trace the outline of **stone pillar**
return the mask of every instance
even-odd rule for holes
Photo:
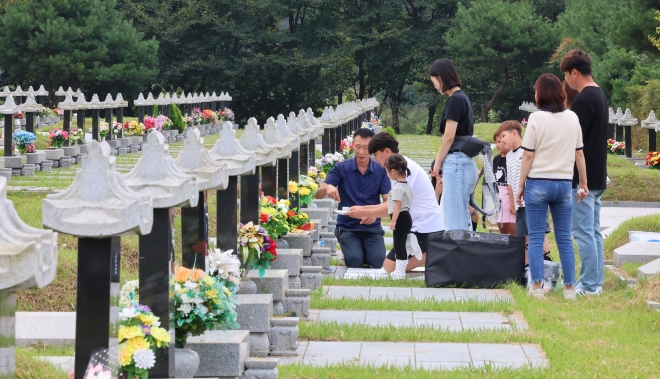
[[[200,191],[198,204],[194,207],[181,208],[181,217],[182,257],[182,266],[189,268],[198,268],[202,270],[206,270],[206,258],[208,247],[208,225],[207,206],[206,191]]]
[[[270,334],[271,352],[271,356],[297,356],[297,348],[298,326],[299,318],[295,317],[283,317],[281,318],[272,318],[271,321],[272,325]]]
[[[334,148],[333,152],[336,152],[340,150],[341,144],[341,140],[343,139],[342,135],[341,130],[347,127],[347,125],[343,124],[339,126],[339,127],[335,132],[335,137]]]
[[[237,247],[238,235],[237,228],[238,220],[237,207],[238,195],[237,191],[238,187],[238,176],[230,176],[228,182],[227,189],[216,191],[217,201],[217,247],[222,250],[232,250],[236,251]]]
[[[16,362],[15,339],[15,321],[16,299],[14,291],[4,290],[0,290],[0,378],[15,379]]]
[[[241,176],[240,205],[240,222],[245,224],[251,221],[257,224],[259,220],[259,173]]]
[[[113,139],[113,135],[112,128],[113,130],[112,123],[113,125],[112,116],[112,112],[113,112],[112,108],[106,108],[104,109],[105,117],[105,121],[108,125],[109,131],[105,139],[109,141]]]
[[[277,168],[277,199],[287,199],[288,189],[288,181],[289,177],[288,168],[288,159],[278,159]]]
[[[308,289],[312,291],[317,288],[321,287],[322,275],[322,266],[301,266],[301,272],[300,279],[302,288]]]
[[[261,187],[263,192],[265,196],[271,196],[277,199],[278,195],[278,187],[277,178],[278,170],[277,166],[265,166],[261,168]],[[287,161],[279,158],[278,162],[283,160],[285,162]],[[285,167],[286,169],[286,162]]]
[[[299,156],[300,160],[299,166],[300,174],[305,175],[309,174],[308,173],[308,158],[309,154],[308,152],[309,147],[308,142],[310,141],[306,141],[306,143],[301,143],[300,148]],[[295,181],[298,182],[299,180],[299,176],[291,179]]]
[[[299,151],[294,151],[289,161],[289,181],[297,181],[299,177],[300,173],[299,168]],[[299,196],[297,192],[289,194],[290,205],[290,209],[296,208],[300,210]]]

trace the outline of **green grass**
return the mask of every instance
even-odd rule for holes
[[[605,259],[609,260],[613,259],[613,251],[617,248],[626,244],[629,242],[629,236],[628,231],[639,231],[660,232],[660,215],[650,215],[631,219],[624,222],[616,229],[612,232],[604,242],[604,249]]]
[[[636,278],[637,276],[637,272],[638,268],[644,265],[643,263],[639,263],[627,262],[623,264],[621,268],[624,272],[630,276],[628,277]]]
[[[72,356],[74,352],[72,347],[56,347],[35,346],[19,348],[16,351],[16,379],[68,379],[68,373],[56,366],[50,364],[37,359],[38,356]]]
[[[526,331],[496,330],[468,330],[457,332],[440,330],[425,326],[413,327],[378,326],[359,324],[342,324],[335,322],[300,322],[298,340],[315,341],[355,341],[376,342],[380,341],[387,342],[425,342],[500,343],[540,343],[540,336]]]

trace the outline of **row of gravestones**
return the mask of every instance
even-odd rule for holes
[[[182,150],[176,160],[169,157],[163,134],[149,133],[143,155],[129,174],[117,174],[109,143],[90,142],[82,167],[70,187],[60,193],[49,195],[43,202],[43,225],[56,231],[78,237],[78,266],[76,336],[86,336],[75,340],[75,378],[83,378],[92,352],[100,348],[108,348],[112,335],[110,303],[111,280],[118,280],[120,236],[139,234],[140,275],[140,302],[150,307],[161,320],[169,320],[169,281],[171,274],[171,208],[203,210],[195,214],[203,220],[205,191],[216,190],[218,195],[218,247],[224,250],[236,249],[236,223],[225,222],[227,213],[236,221],[237,185],[239,175],[241,182],[241,221],[258,220],[259,193],[259,171],[276,169],[279,163],[290,163],[287,173],[297,178],[300,171],[305,172],[309,156],[305,148],[318,136],[327,132],[328,122],[320,122],[309,112],[300,111],[299,116],[282,123],[269,118],[261,135],[256,120],[251,118],[239,142],[230,123],[223,124],[220,138],[211,151],[205,151],[198,128],[189,130]],[[2,306],[2,335],[0,349],[2,374],[13,375],[14,292],[19,289],[44,286],[52,281],[56,267],[57,232],[26,227],[13,211],[0,218],[0,259]],[[318,269],[327,269],[326,257],[321,257],[319,266],[307,269],[303,266],[269,270],[259,281],[258,289],[268,295],[265,316],[287,312],[304,318],[308,313],[310,287],[321,285]],[[242,342],[221,343],[231,337],[229,332],[214,331],[188,342],[200,355],[200,370],[211,369],[213,376],[238,376],[247,367],[246,377],[256,377],[262,371],[277,375],[272,361],[265,358],[240,361],[240,353],[232,366],[216,360],[219,356],[228,359],[233,355],[222,349],[223,345],[245,355],[249,350],[247,331],[232,331],[243,334]],[[271,330],[254,328],[256,333],[266,333],[269,338],[268,355],[294,355],[297,332],[297,317],[265,320]],[[312,246],[319,233],[315,232],[290,236],[292,257],[313,259]],[[174,348],[158,350],[156,366],[152,370],[152,377],[175,377]],[[205,242],[208,236],[199,229],[196,242],[184,236],[183,263],[204,262],[204,253],[186,251],[185,245]],[[364,109],[359,112],[329,119],[338,128],[349,122],[355,126]],[[182,230],[193,229],[202,223],[190,223],[182,216]],[[238,315],[242,319],[253,317],[253,311],[245,310]],[[225,367],[236,367],[238,374],[224,372]],[[7,204],[4,194],[6,181],[2,178],[3,204]],[[306,288],[297,288],[296,275]],[[172,330],[172,323],[163,322],[163,326]],[[233,196],[233,202],[220,201]],[[246,308],[250,303],[249,299],[243,299]],[[254,354],[264,355],[265,349]],[[277,176],[278,182],[288,182]]]
[[[61,149],[50,149],[14,156],[11,151],[6,151],[0,170],[0,175],[10,179],[12,175],[31,176],[37,171],[49,172],[54,168],[67,168],[74,164],[79,164],[83,156],[87,154],[87,148],[83,139],[76,145],[70,145],[68,140]],[[94,128],[90,129],[93,135],[98,137],[99,107],[104,107],[103,103],[111,103],[112,107],[105,107],[106,113],[105,121],[111,126],[113,109],[121,109],[125,104],[120,93],[114,101],[109,93],[105,102],[100,102],[95,93],[90,103],[86,103],[81,93],[74,93],[70,90],[61,97],[60,106],[64,109],[65,115],[57,118],[58,122],[61,118],[65,124],[63,129],[69,132],[72,120],[71,114],[72,110],[88,108],[90,104],[95,104],[92,114]],[[112,155],[120,155],[139,152],[142,148],[142,144],[148,136],[134,136],[113,138],[112,132],[105,138],[111,149]],[[6,101],[0,108],[0,112],[8,118],[4,126],[4,135],[12,137],[14,125],[10,119],[13,114],[20,113],[24,107],[29,110],[35,109],[36,101],[29,97],[25,104],[16,105],[13,96],[6,95]],[[221,121],[214,124],[196,125],[202,135],[206,136],[219,133],[221,126]],[[181,133],[177,130],[164,130],[162,132],[169,143],[179,142],[183,140],[185,132]],[[146,102],[141,93],[135,104],[138,105],[139,122],[143,121],[145,113],[146,103],[150,105],[154,102]],[[215,109],[216,101],[200,103],[204,108]],[[84,124],[84,118],[78,118],[79,128]],[[193,103],[189,103],[186,112],[191,112]],[[121,112],[117,112],[117,118],[121,119]],[[153,106],[150,111],[147,115],[153,115]],[[78,97],[79,101],[74,101],[72,97]],[[223,101],[222,104],[227,105],[229,101]],[[150,92],[148,98],[153,99]]]

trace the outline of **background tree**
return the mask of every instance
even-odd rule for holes
[[[132,22],[123,20],[114,0],[25,0],[9,5],[1,19],[0,36],[0,49],[4,52],[0,57],[0,66],[8,72],[7,81],[29,85],[42,85],[52,94],[60,86],[91,90],[100,94],[107,92],[122,92],[125,98],[129,98],[150,84],[157,74],[157,56],[158,44],[155,39],[147,40],[132,27]]]
[[[512,2],[505,0],[475,0],[467,7],[460,5],[455,17],[452,21],[452,26],[445,38],[449,50],[453,58],[462,69],[466,68],[470,70],[489,69],[499,74],[499,84],[488,101],[480,105],[481,120],[487,123],[489,111],[503,92],[515,73],[520,77],[526,77],[532,74],[548,60],[559,40],[551,24],[533,12],[532,4],[528,2]]]

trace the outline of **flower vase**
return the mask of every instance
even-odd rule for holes
[[[245,278],[241,278],[239,284],[239,290],[238,288],[237,294],[256,294],[257,292],[257,286],[255,282],[249,279]]]
[[[147,132],[146,134],[142,135],[142,138],[143,142],[147,142],[148,134]]]
[[[277,248],[280,249],[288,249],[289,247],[288,242],[285,240],[280,238],[276,240]]]
[[[199,367],[200,361],[198,354],[193,350],[189,348],[175,348],[174,357],[175,362],[174,369],[174,377],[179,378],[193,378],[197,371]]]

